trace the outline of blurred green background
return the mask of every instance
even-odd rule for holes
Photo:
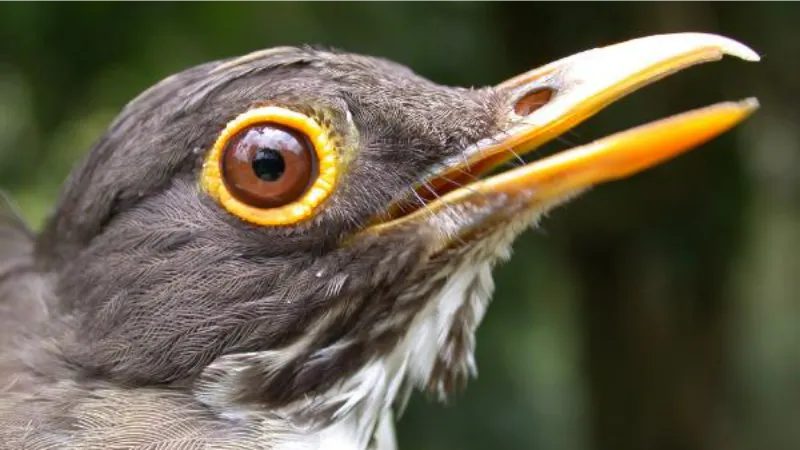
[[[763,106],[756,115],[731,132],[678,159],[627,180],[603,186],[552,214],[539,231],[527,233],[517,244],[515,258],[497,271],[498,292],[478,336],[479,378],[447,408],[417,395],[399,425],[401,448],[425,450],[472,449],[629,450],[753,449],[792,450],[800,448],[800,143],[800,4],[796,3],[595,3],[141,3],[3,3],[0,13],[0,186],[11,192],[33,224],[40,225],[71,166],[127,101],[162,77],[192,65],[276,45],[314,43],[391,58],[438,82],[466,86],[493,84],[512,75],[578,51],[644,35],[680,31],[717,32],[743,41],[765,57],[758,65],[729,59],[683,72],[621,101],[541,152],[548,153],[663,116],[715,102],[757,96]]]

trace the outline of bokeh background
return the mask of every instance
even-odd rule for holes
[[[314,43],[391,58],[438,82],[466,86],[493,84],[519,72],[575,52],[639,36],[675,31],[704,31],[724,34],[749,44],[765,57],[759,64],[730,59],[686,71],[627,98],[540,152],[545,154],[666,115],[719,101],[758,96],[763,107],[756,115],[731,132],[685,156],[630,179],[603,186],[552,214],[539,231],[527,233],[517,244],[515,258],[497,271],[498,292],[478,336],[479,378],[447,408],[417,395],[399,425],[401,448],[418,450],[479,449],[618,450],[794,450],[800,448],[800,4],[796,3],[489,3],[85,3],[0,4],[0,187],[11,192],[32,224],[41,225],[70,167],[94,141],[125,102],[161,78],[192,65],[276,45]]]

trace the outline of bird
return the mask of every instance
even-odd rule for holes
[[[756,98],[718,103],[651,122],[524,164],[512,164],[634,91],[688,67],[730,56],[758,62],[759,54],[736,40],[709,33],[674,33],[640,37],[579,52],[489,87],[442,86],[389,59],[312,46],[275,47],[197,65],[162,79],[126,104],[73,169],[40,231],[30,228],[7,196],[0,213],[0,449],[280,449],[391,450],[399,447],[394,427],[415,390],[446,402],[476,375],[475,338],[494,291],[493,268],[510,258],[517,236],[537,226],[546,213],[575,199],[599,184],[629,177],[695,148],[738,125],[759,108]]]

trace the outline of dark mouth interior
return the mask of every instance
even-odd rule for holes
[[[383,221],[390,221],[410,214],[422,208],[432,201],[455,190],[468,185],[480,179],[505,170],[509,167],[506,163],[516,160],[521,164],[529,162],[521,159],[525,155],[519,155],[509,148],[508,152],[497,153],[480,160],[450,168],[424,181],[414,188],[414,195],[397,202],[390,207]],[[539,87],[524,94],[515,101],[512,108],[515,114],[521,117],[528,116],[549,102],[555,94],[555,89],[544,87]]]

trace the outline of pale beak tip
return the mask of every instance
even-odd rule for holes
[[[749,97],[739,102],[743,109],[745,109],[748,113],[752,113],[760,107],[760,103],[758,99],[754,97]]]
[[[743,60],[753,62],[757,62],[761,59],[760,55],[748,46],[732,39],[724,38],[720,43],[720,50],[726,54],[737,57]]]
[[[664,42],[688,48],[714,48],[723,55],[728,55],[736,57],[746,61],[754,62],[758,62],[761,58],[759,54],[748,46],[736,40],[717,34],[698,32],[686,32],[684,33],[678,33],[659,35],[637,39],[648,44],[648,46]]]

